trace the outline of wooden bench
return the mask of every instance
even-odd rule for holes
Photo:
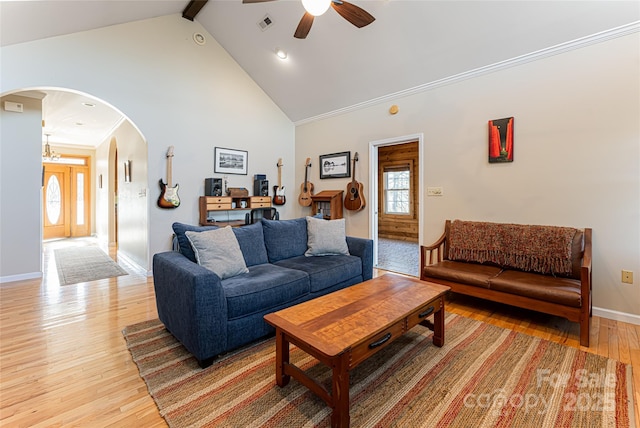
[[[580,325],[580,345],[588,347],[592,302],[591,298],[592,278],[592,232],[591,228],[579,229],[551,226],[537,226],[496,223],[456,221],[446,220],[444,234],[433,245],[421,246],[420,279],[449,286],[452,292],[463,294],[563,317]]]

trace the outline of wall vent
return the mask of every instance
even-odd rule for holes
[[[268,14],[264,16],[264,18],[257,23],[257,24],[263,32],[264,31],[271,27],[273,24],[273,20]]]

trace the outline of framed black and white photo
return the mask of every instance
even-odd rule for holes
[[[222,174],[232,174],[247,175],[248,153],[247,151],[215,147],[214,152],[214,172]]]
[[[351,173],[350,158],[350,151],[345,152],[322,155],[319,156],[320,174],[320,179],[331,178],[339,178],[350,177]]]

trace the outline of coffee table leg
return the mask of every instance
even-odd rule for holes
[[[445,340],[445,323],[444,325],[445,304],[444,299],[441,298],[440,309],[434,313],[434,325],[433,344],[439,347],[443,347]]]
[[[284,374],[284,365],[289,363],[289,342],[285,339],[284,334],[279,328],[276,328],[276,382],[278,386],[283,387],[289,383],[290,379],[289,375]]]
[[[331,424],[332,428],[344,428],[349,427],[350,422],[349,405],[349,382],[348,359],[348,353],[343,353],[335,358],[332,369],[332,395],[333,409],[331,417]]]

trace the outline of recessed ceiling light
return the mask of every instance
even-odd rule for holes
[[[204,35],[201,33],[197,33],[197,32],[193,34],[193,39],[195,43],[199,45],[203,45],[206,43],[206,39]]]
[[[281,59],[283,60],[287,58],[288,57],[287,52],[280,48],[276,48],[275,51],[276,55]]]
[[[95,104],[88,102],[83,102],[82,104],[87,107],[95,107]]]

